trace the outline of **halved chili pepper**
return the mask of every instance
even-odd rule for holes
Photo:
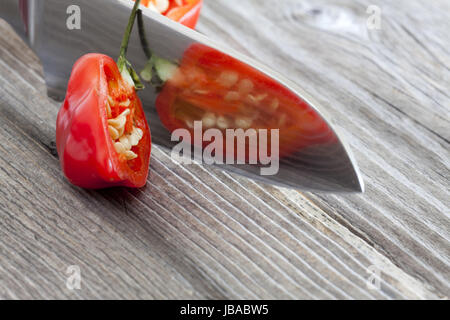
[[[84,55],[74,64],[68,86],[65,100],[58,114],[56,126],[56,141],[60,162],[64,173],[72,184],[85,188],[102,188],[115,186],[138,187],[145,185],[148,174],[151,143],[150,133],[141,102],[134,89],[140,88],[139,79],[125,57],[129,39],[139,1],[137,1],[129,21],[122,44],[118,63],[106,55],[94,53]]]
[[[323,119],[309,107],[307,103],[302,100],[288,89],[264,74],[242,62],[219,51],[201,44],[193,44],[185,53],[179,67],[164,84],[161,91],[156,100],[156,109],[164,126],[171,132],[179,128],[189,129],[193,135],[192,125],[194,121],[202,121],[204,131],[209,128],[219,128],[225,137],[225,129],[270,129],[279,129],[279,156],[284,157],[310,145],[332,142],[335,137]],[[271,150],[270,141],[269,137],[267,149]],[[246,148],[249,148],[248,139]],[[205,142],[204,147],[210,142]]]
[[[203,3],[203,0],[143,0],[142,3],[145,6],[149,7],[173,20],[178,22],[190,28],[194,29],[197,23]]]

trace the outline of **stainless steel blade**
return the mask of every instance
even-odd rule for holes
[[[237,172],[250,178],[272,184],[314,191],[349,192],[362,192],[364,187],[358,168],[350,150],[325,118],[317,102],[296,84],[258,62],[181,25],[170,20],[148,9],[143,8],[143,15],[146,33],[150,42],[150,49],[159,56],[171,60],[181,60],[187,48],[197,43],[216,49],[249,65],[288,88],[309,105],[326,123],[333,138],[323,143],[308,146],[289,156],[281,159],[279,172],[272,176],[260,176],[260,167],[253,165],[217,165],[225,170]],[[117,57],[123,32],[134,2],[126,0],[25,0],[26,10],[24,17],[27,23],[29,44],[41,59],[50,96],[60,100],[64,98],[66,86],[69,78],[72,66],[77,59],[85,53],[94,52],[104,53],[114,58]],[[170,149],[174,146],[170,133],[162,124],[154,106],[156,97],[158,93],[149,86],[140,94],[152,132],[152,142]],[[127,56],[137,70],[141,70],[147,62],[141,47],[136,26],[133,31]],[[81,15],[81,29],[69,29],[66,24],[69,15],[67,9],[74,5],[79,6]],[[9,5],[0,10],[12,10],[11,0],[4,0]],[[15,15],[13,26],[19,30]]]

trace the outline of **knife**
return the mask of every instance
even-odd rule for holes
[[[318,103],[296,84],[257,61],[212,40],[197,32],[183,26],[147,8],[142,7],[142,19],[151,52],[168,61],[182,61],[188,49],[194,46],[202,46],[221,53],[218,58],[225,56],[249,67],[289,91],[289,94],[301,99],[307,107],[307,112],[320,119],[323,132],[327,132],[327,138],[318,140],[313,137],[305,137],[311,141],[316,141],[305,146],[280,158],[276,175],[261,175],[261,164],[215,164],[220,168],[243,175],[251,179],[279,186],[310,191],[325,192],[364,192],[364,185],[358,167],[350,149],[325,117]],[[116,57],[124,29],[134,2],[126,0],[3,0],[0,10],[0,17],[5,19],[34,51],[42,62],[49,96],[57,100],[63,100],[72,65],[79,57],[88,52],[97,52]],[[155,106],[159,91],[149,86],[140,93],[152,133],[152,142],[169,149],[173,148],[177,143],[171,139],[171,134],[161,121]],[[147,62],[147,58],[143,52],[137,28],[133,30],[127,56],[137,70],[142,70]],[[71,28],[67,21],[75,5],[79,10],[80,28]]]

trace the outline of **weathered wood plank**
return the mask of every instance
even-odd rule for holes
[[[380,2],[382,25],[381,30],[368,31],[366,27],[368,1],[284,1],[276,7],[268,1],[255,8],[250,1],[237,6],[234,1],[216,3],[206,9],[205,20],[210,35],[217,32],[231,44],[268,63],[294,78],[326,106],[328,112],[347,137],[360,163],[368,187],[364,196],[339,196],[309,195],[321,208],[365,237],[379,250],[414,275],[427,280],[444,292],[448,292],[450,246],[449,241],[449,135],[450,129],[449,106],[450,71],[449,36],[449,2],[434,2],[433,8],[417,1]],[[228,16],[216,19],[222,12],[231,12],[231,23],[237,25],[246,20],[246,33],[240,32],[238,28],[221,28]]]
[[[59,104],[47,98],[39,61],[4,22],[0,21],[0,229],[0,298],[327,298],[366,298],[370,299],[439,298],[449,295],[449,149],[448,88],[450,84],[448,44],[448,3],[436,0],[431,7],[416,1],[382,2],[382,31],[368,31],[365,27],[367,1],[279,1],[276,7],[271,1],[207,1],[198,30],[264,61],[294,79],[318,98],[352,145],[366,180],[367,192],[363,195],[317,195],[266,186],[201,165],[181,166],[172,162],[167,151],[154,146],[148,185],[141,190],[86,191],[70,186],[63,177],[54,150],[55,119]],[[66,288],[66,267],[79,264],[82,275],[82,289],[71,291]],[[381,270],[381,290],[372,290],[367,287],[368,267]],[[419,9],[423,19],[414,18]]]

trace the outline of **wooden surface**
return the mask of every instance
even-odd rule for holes
[[[60,104],[47,98],[40,62],[3,20],[0,25],[0,298],[187,298],[388,299],[423,298],[440,299],[450,296],[449,142],[450,138],[450,5],[448,1],[376,1],[382,11],[381,30],[368,30],[366,9],[373,2],[360,0],[304,1],[290,0],[270,1],[207,0],[198,30],[266,63],[299,83],[327,108],[328,114],[352,147],[366,183],[366,193],[361,195],[330,195],[305,193],[258,184],[239,177],[197,165],[179,166],[171,162],[166,150],[154,146],[148,185],[142,190],[85,191],[69,185],[62,175],[55,152],[55,119]],[[79,265],[82,279],[80,291],[66,288],[67,267]],[[374,269],[381,272],[380,289],[368,287],[367,280]]]

